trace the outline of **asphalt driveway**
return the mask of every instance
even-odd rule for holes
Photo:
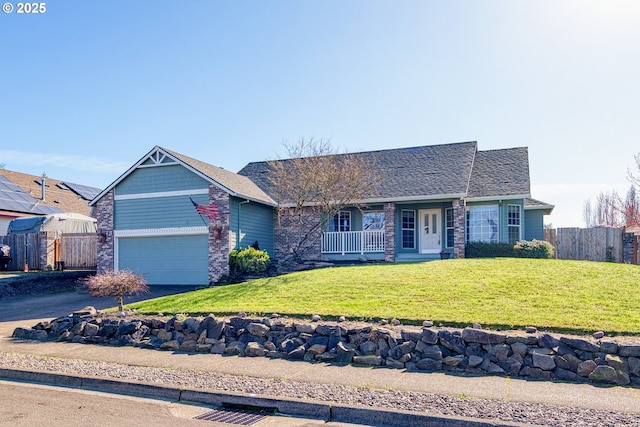
[[[54,318],[67,315],[88,306],[92,306],[99,310],[116,306],[116,300],[112,298],[95,298],[84,291],[70,291],[52,294],[29,296],[19,296],[0,299],[0,322],[19,320]],[[125,297],[125,304],[191,291],[196,288],[189,286],[150,286],[150,292],[135,296]]]

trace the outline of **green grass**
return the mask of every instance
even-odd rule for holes
[[[466,326],[477,321],[487,328],[500,329],[520,328],[532,325],[542,330],[583,333],[603,330],[610,334],[640,335],[640,268],[630,265],[577,261],[498,258],[494,259],[461,259],[404,264],[381,264],[339,267],[300,272],[237,284],[210,288],[129,305],[140,314],[166,314],[187,313],[193,315],[220,315],[235,314],[241,311],[257,315],[279,314],[294,317],[308,317],[316,313],[326,318],[336,318],[341,315],[353,320],[396,318],[404,322],[419,324],[425,319],[451,326]]]

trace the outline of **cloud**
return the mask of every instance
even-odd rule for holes
[[[9,168],[13,168],[13,165],[25,165],[30,167],[37,166],[50,166],[82,172],[89,172],[111,174],[120,174],[130,166],[130,164],[103,157],[99,157],[78,155],[71,155],[55,153],[32,152],[15,150],[0,150],[0,162],[5,164]]]

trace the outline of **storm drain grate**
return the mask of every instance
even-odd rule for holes
[[[215,409],[195,417],[193,419],[198,419],[212,421],[243,425],[252,425],[266,418],[267,414],[250,410],[230,408],[226,408],[222,409]]]

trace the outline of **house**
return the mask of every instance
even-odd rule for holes
[[[333,260],[382,260],[390,262],[436,259],[445,251],[457,257],[464,257],[465,244],[470,241],[511,242],[543,238],[543,216],[551,212],[553,206],[530,197],[528,153],[526,148],[479,151],[476,142],[457,143],[356,153],[377,167],[383,178],[379,187],[362,203],[366,208],[345,208],[329,224],[328,229],[319,234],[310,258]],[[248,246],[256,242],[274,258],[279,259],[289,252],[286,235],[295,231],[296,224],[276,221],[276,197],[268,179],[269,164],[265,162],[250,163],[237,174],[161,147],[156,146],[89,203],[96,208],[99,238],[98,269],[129,269],[144,274],[149,284],[175,284],[204,285],[218,281],[228,270],[228,253],[235,248]]]
[[[55,179],[12,171],[0,168],[0,235],[5,235],[10,221],[19,217],[37,216],[60,213],[76,213],[91,216],[91,208],[88,204],[101,190],[97,188],[68,182]]]

